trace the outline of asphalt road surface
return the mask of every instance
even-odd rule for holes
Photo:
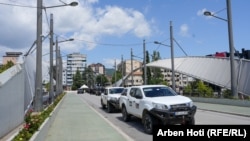
[[[132,120],[128,122],[124,122],[122,119],[122,115],[121,112],[109,113],[104,109],[101,108],[100,100],[100,96],[92,95],[88,94],[84,93],[86,94],[79,94],[80,99],[81,98],[98,112],[111,122],[111,123],[117,127],[126,134],[132,138],[137,141],[152,141],[153,138],[152,135],[147,135],[149,134],[144,133],[144,130],[140,120],[136,118],[132,118]],[[200,110],[198,109],[195,116],[196,124],[197,125],[230,125],[234,124],[237,125],[241,124],[245,124],[249,125],[250,123],[250,117],[246,117],[227,114],[217,112],[213,112],[205,110]]]

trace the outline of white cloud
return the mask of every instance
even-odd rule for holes
[[[99,0],[81,0],[76,7],[65,6],[65,7],[48,8],[43,10],[43,34],[44,36],[48,35],[50,27],[49,25],[50,19],[50,15],[53,14],[53,29],[55,34],[60,36],[59,41],[63,38],[74,38],[76,41],[69,43],[63,43],[61,51],[64,52],[79,52],[82,50],[91,50],[95,48],[99,40],[106,36],[117,36],[132,35],[136,38],[142,38],[150,36],[152,31],[150,21],[147,21],[142,13],[133,9],[115,6],[111,6],[97,7]],[[25,0],[19,1],[2,0],[3,3],[18,5],[29,6],[31,7],[24,7],[14,6],[0,5],[0,21],[1,25],[0,36],[0,46],[4,47],[8,50],[21,51],[27,52],[36,39],[37,17],[36,1]],[[59,1],[44,0],[44,7],[59,5],[63,4]],[[49,37],[43,43],[43,54],[49,52]],[[63,2],[68,3],[73,2],[70,0],[63,0]],[[1,51],[0,56],[2,56],[6,53]]]
[[[181,36],[187,37],[191,36],[189,34],[189,28],[187,24],[182,24],[180,28],[180,32],[179,32]]]

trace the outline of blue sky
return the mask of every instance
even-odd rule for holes
[[[47,35],[49,31],[49,27],[47,19],[49,20],[51,14],[53,14],[54,24],[54,32],[58,37],[59,40],[65,40],[71,38],[76,39],[72,42],[65,42],[60,44],[61,52],[63,56],[75,52],[79,52],[87,55],[87,64],[98,63],[102,63],[108,68],[112,68],[115,62],[120,63],[122,55],[124,60],[129,60],[132,48],[136,60],[142,60],[143,54],[143,39],[146,43],[146,49],[151,55],[154,50],[160,52],[161,58],[170,58],[170,48],[165,46],[154,44],[154,40],[170,46],[170,21],[172,22],[173,32],[173,36],[178,44],[174,43],[174,51],[175,57],[180,57],[185,56],[180,47],[186,52],[188,56],[203,56],[217,52],[229,51],[227,22],[213,17],[207,17],[203,15],[203,11],[212,11],[216,16],[227,19],[226,0],[129,0],[80,0],[78,7],[63,7],[47,9],[43,13],[43,35]],[[6,51],[16,51],[27,52],[36,39],[36,7],[36,1],[24,0],[0,0],[0,21],[1,25],[0,36],[0,55],[3,56]],[[231,0],[232,18],[234,45],[236,50],[240,50],[244,48],[249,50],[250,32],[249,28],[250,22],[247,13],[250,5],[250,1],[246,0]],[[43,60],[48,62],[49,56],[45,54],[49,53],[49,41],[48,39],[43,42]],[[44,6],[50,6],[63,4],[58,0],[43,0]],[[64,0],[63,2],[68,3],[73,2],[70,0]],[[14,5],[29,6],[31,7],[14,6]]]

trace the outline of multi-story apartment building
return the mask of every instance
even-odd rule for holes
[[[102,64],[100,63],[96,63],[98,64],[90,64],[89,66],[93,71],[94,73],[99,74],[105,74],[105,66]]]
[[[188,84],[188,83],[194,80],[193,78],[183,74],[175,72],[175,82],[176,90],[177,92],[181,92],[185,86],[186,87]],[[163,75],[164,78],[163,78],[169,85],[170,86],[172,87],[172,70],[166,69],[161,69],[161,71]]]
[[[141,68],[142,66],[142,62],[135,60],[128,60],[124,61],[117,65],[118,72],[119,71],[123,73],[123,76],[125,76],[131,73],[131,70],[138,69],[136,68]],[[136,71],[132,73],[132,75],[125,80],[124,81],[124,86],[138,85],[142,85],[143,84],[142,73],[143,75],[142,69],[140,69],[136,70]]]
[[[67,62],[66,79],[66,85],[68,90],[70,90],[73,83],[73,77],[76,73],[77,70],[79,70],[81,74],[85,70],[86,62],[86,58],[87,58],[85,54],[75,53],[71,53],[73,54],[68,54],[67,57]]]

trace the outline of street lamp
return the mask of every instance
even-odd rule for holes
[[[156,44],[157,44],[169,47],[171,48],[171,62],[172,76],[172,87],[175,91],[175,74],[174,63],[174,59],[173,46],[166,45],[160,42],[156,41],[153,42]]]
[[[61,78],[59,78],[63,76],[61,75],[62,71],[62,65],[61,67],[62,63],[61,60],[60,51],[58,45],[58,44],[64,42],[72,41],[74,40],[73,38],[61,41],[58,41],[58,37],[56,37],[56,96],[59,94],[62,89]]]
[[[228,24],[228,31],[229,43],[230,59],[231,78],[231,90],[234,97],[237,98],[238,96],[237,87],[235,71],[234,53],[233,37],[232,22],[231,5],[231,4],[230,0],[225,1],[227,2],[227,20],[216,16],[211,13],[212,12],[206,11],[205,10],[204,15],[207,16],[211,16],[222,20],[227,22]]]
[[[168,45],[166,45],[160,42],[156,41],[153,43],[158,44],[172,48],[171,49],[171,62],[172,76],[172,89],[175,90],[176,90],[175,83],[175,76],[174,61],[174,52],[173,39],[174,41],[173,34],[172,21],[170,21],[170,46]]]
[[[36,51],[36,73],[35,88],[34,105],[34,111],[39,112],[43,109],[43,105],[42,90],[42,54],[42,10],[48,8],[60,7],[65,6],[77,6],[78,4],[77,2],[73,2],[69,4],[64,3],[63,5],[54,6],[44,7],[43,4],[43,0],[37,0],[37,25],[36,46],[37,44]]]

